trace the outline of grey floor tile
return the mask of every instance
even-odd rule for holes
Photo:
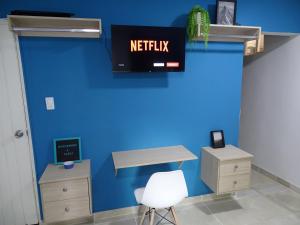
[[[260,223],[250,224],[246,224],[249,225],[298,225],[300,224],[300,220],[295,215],[291,214],[290,215],[278,216],[272,218],[264,221],[258,222]]]
[[[293,213],[294,216],[300,221],[300,213]],[[300,222],[298,223],[300,224]]]
[[[120,224],[129,225],[136,225],[136,217],[133,215],[129,215],[125,216],[119,216],[108,218],[99,219],[99,218],[94,220],[94,223],[90,224],[83,224],[86,225],[122,225]]]
[[[259,195],[259,193],[253,189],[246,189],[248,190],[244,190],[234,193],[232,196],[232,198],[236,200],[242,198],[249,198],[254,197]]]
[[[261,194],[266,195],[271,193],[275,193],[284,191],[289,190],[289,188],[283,185],[278,183],[271,184],[261,183],[263,184],[258,184],[253,187],[252,186],[253,190],[254,190]]]
[[[272,218],[276,216],[282,216],[291,214],[287,209],[278,205],[267,198],[263,196],[255,196],[257,197],[252,197],[235,200],[226,200],[215,202],[209,202],[205,204],[217,218],[225,225],[243,225],[261,223],[261,222]]]
[[[137,225],[136,220],[137,219],[131,218],[122,218],[118,220],[115,219],[108,221],[100,223],[96,223],[93,225]]]
[[[177,212],[180,222],[181,225],[222,225],[218,220],[210,211],[204,204],[194,204],[196,205],[189,206]]]
[[[292,190],[288,190],[290,189],[274,193],[267,193],[266,196],[267,197],[273,201],[289,210],[294,213],[300,213],[300,195]]]
[[[206,202],[203,204],[208,207],[211,213],[216,214],[230,212],[238,210],[242,210],[243,209],[241,205],[239,204],[237,200],[235,200],[232,198],[228,199],[218,200],[214,201]]]
[[[207,201],[206,205],[214,216],[224,225],[245,225],[244,221],[249,221],[250,219],[253,223],[259,221],[255,219],[257,218],[252,218],[250,214],[247,209],[242,206],[238,201],[234,200],[218,200],[220,201],[208,202]]]
[[[251,186],[254,187],[257,185],[266,184],[276,184],[276,182],[268,177],[255,171],[256,170],[252,170],[251,177]]]

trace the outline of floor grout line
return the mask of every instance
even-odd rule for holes
[[[139,216],[135,217],[134,218],[136,225],[138,225],[138,217]]]

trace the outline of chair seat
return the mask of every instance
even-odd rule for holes
[[[138,204],[142,204],[141,203],[145,189],[146,188],[139,188],[134,191],[134,192],[136,200]]]

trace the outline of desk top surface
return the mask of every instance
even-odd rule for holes
[[[136,150],[113,152],[112,155],[114,163],[115,169],[142,166],[160,164],[164,163],[177,162],[181,162],[189,160],[194,160],[199,158],[183,146],[179,145],[180,146],[172,146],[156,148],[152,148]]]
[[[40,184],[63,181],[69,180],[76,179],[86,178],[90,176],[90,160],[83,160],[83,161],[79,163],[75,163],[73,168],[71,169],[64,169],[64,166],[62,165],[49,164],[43,174],[39,181]]]
[[[201,148],[205,151],[206,151],[221,161],[231,160],[240,159],[252,158],[254,156],[232,145],[226,145],[226,147],[224,148],[219,148],[215,149],[210,147],[205,147]]]

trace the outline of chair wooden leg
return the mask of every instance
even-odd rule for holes
[[[171,207],[171,211],[174,219],[174,223],[177,225],[179,225],[179,221],[175,211],[174,207]]]
[[[155,209],[151,209],[151,215],[149,225],[153,225],[154,223],[154,221]]]
[[[149,209],[148,207],[144,206],[145,208],[143,212],[142,217],[140,221],[139,225],[142,225],[144,221],[145,217],[146,214]]]

